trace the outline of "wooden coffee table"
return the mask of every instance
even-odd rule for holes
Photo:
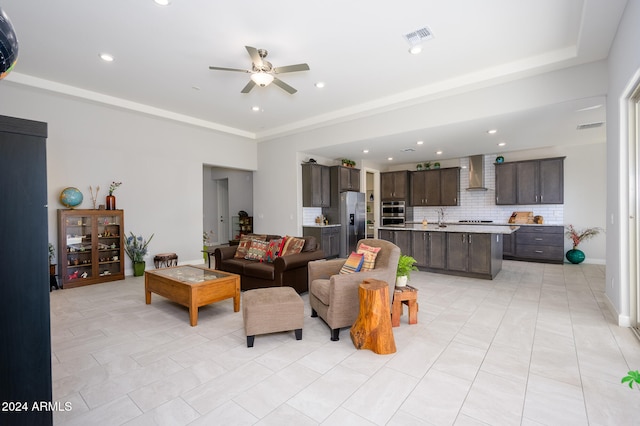
[[[197,325],[199,307],[226,299],[233,298],[234,312],[239,312],[240,306],[240,275],[214,270],[199,266],[185,265],[172,267],[145,271],[145,292],[146,304],[151,304],[151,293],[155,293],[166,298],[189,308],[190,323],[192,327]]]

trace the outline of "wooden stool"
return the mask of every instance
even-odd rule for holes
[[[389,291],[389,286],[387,282],[374,279],[366,279],[359,286],[359,314],[355,322],[351,328],[350,333],[353,343],[357,349],[369,349],[378,354],[390,354],[396,352],[395,340],[393,335],[390,314]]]
[[[405,286],[407,287],[395,288],[392,309],[392,326],[397,328],[400,324],[400,318],[403,313],[403,304],[408,305],[408,313],[409,317],[408,322],[410,324],[417,324],[417,319],[418,305],[417,301],[418,291],[416,288],[409,286]]]
[[[155,268],[160,268],[164,267],[177,266],[178,258],[177,253],[162,253],[154,256],[154,262]]]

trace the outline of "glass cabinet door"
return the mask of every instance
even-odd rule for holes
[[[93,276],[92,271],[92,218],[89,216],[75,216],[66,218],[66,250],[67,254],[66,259],[66,280],[69,281],[91,278]]]
[[[111,215],[97,216],[98,258],[98,264],[99,276],[106,276],[119,273],[123,271],[123,259],[120,259],[120,254],[121,228],[120,217]]]

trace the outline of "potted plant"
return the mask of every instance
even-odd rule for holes
[[[418,262],[413,257],[406,255],[401,255],[399,259],[398,264],[396,275],[396,287],[402,287],[406,286],[407,282],[410,277],[410,271],[418,271],[418,269],[414,264]]]
[[[429,161],[425,163],[424,164],[424,169],[426,170],[430,170],[431,168],[432,163]]]
[[[573,243],[573,249],[567,251],[566,256],[567,260],[574,264],[578,264],[585,260],[585,253],[578,249],[578,245],[583,241],[590,239],[598,235],[603,230],[598,227],[577,230],[570,223],[565,234]]]
[[[435,162],[434,165],[434,169],[440,169],[441,165],[439,162]]]
[[[213,239],[214,235],[214,230],[209,230],[211,231],[204,231],[203,234],[203,256],[206,261],[208,257],[206,252],[210,246],[212,246]]]
[[[136,236],[130,231],[130,236],[125,239],[125,251],[133,263],[134,269],[134,276],[142,276],[146,265],[144,259],[148,252],[148,245],[153,238],[154,234],[146,241],[142,236]]]
[[[354,167],[356,163],[355,162],[355,161],[348,159],[342,159],[341,161],[343,166],[348,167]]]
[[[629,371],[627,375],[628,376],[623,377],[621,381],[621,383],[628,383],[629,386],[632,390],[634,382],[637,386],[640,386],[640,372],[637,370],[633,371]]]

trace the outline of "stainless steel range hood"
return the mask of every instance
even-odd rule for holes
[[[489,190],[485,187],[484,172],[484,155],[475,155],[469,157],[469,187],[466,189],[469,191],[485,191]]]

